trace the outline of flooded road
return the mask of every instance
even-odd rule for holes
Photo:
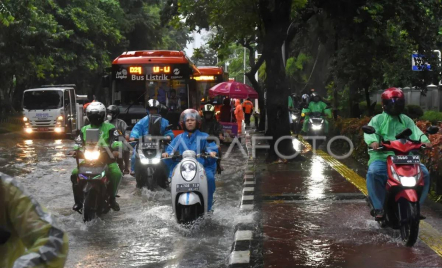
[[[257,173],[256,179],[260,186],[262,237],[263,235],[262,252],[263,266],[267,268],[314,267],[442,267],[442,258],[423,241],[419,240],[412,248],[405,247],[401,240],[399,231],[388,228],[381,228],[369,214],[369,208],[362,193],[339,172],[320,156],[308,153],[306,162],[293,162],[286,164],[273,163],[265,165],[262,158],[257,160],[256,165],[261,167]],[[430,222],[435,228],[440,226],[441,216],[427,207],[423,207],[422,212],[429,218],[424,222]],[[342,172],[348,174],[347,170]]]
[[[0,171],[14,176],[25,188],[31,194],[54,215],[60,225],[69,235],[69,254],[66,267],[211,267],[227,267],[230,250],[232,244],[235,224],[253,216],[249,213],[239,211],[239,204],[241,196],[244,167],[238,164],[245,160],[238,149],[234,149],[229,159],[223,160],[224,170],[222,175],[217,175],[216,181],[217,187],[215,195],[214,213],[203,219],[190,229],[178,225],[172,213],[170,192],[164,190],[155,192],[135,189],[135,179],[128,174],[123,178],[119,190],[120,198],[117,199],[122,210],[118,212],[110,212],[101,218],[86,224],[82,222],[82,216],[72,210],[73,202],[70,174],[75,165],[75,159],[65,155],[72,149],[73,141],[44,139],[27,140],[15,135],[3,135],[0,139]]]

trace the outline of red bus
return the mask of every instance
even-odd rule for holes
[[[212,66],[200,66],[196,68],[198,68],[200,75],[194,75],[193,77],[197,82],[197,90],[201,98],[201,104],[205,104],[213,101],[214,100],[209,100],[209,89],[217,84],[228,80],[228,73],[225,73],[222,67]]]
[[[197,96],[196,85],[196,81],[191,77],[201,75],[196,67],[186,56],[183,51],[151,50],[144,51],[133,51],[125,52],[115,59],[112,64],[111,89],[111,95],[112,103],[120,107],[120,118],[126,121],[129,126],[133,126],[137,122],[146,115],[146,104],[149,99],[156,99],[168,109],[167,115],[163,115],[172,124],[175,131],[179,129],[178,121],[180,113],[187,108],[199,108],[200,100]]]

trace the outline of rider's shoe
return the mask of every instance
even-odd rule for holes
[[[382,209],[375,209],[373,212],[375,219],[375,221],[381,221],[383,220],[385,216],[384,215],[384,210]]]
[[[79,212],[80,214],[83,205],[80,203],[78,204],[74,204],[73,208],[71,208],[75,211]]]
[[[118,203],[117,203],[115,199],[114,199],[110,201],[110,207],[115,211],[120,211],[120,207]]]

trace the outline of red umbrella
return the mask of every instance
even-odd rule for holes
[[[220,95],[227,96],[230,98],[244,99],[248,98],[257,99],[258,97],[258,93],[251,87],[245,84],[234,81],[230,81],[226,82],[223,82],[216,85],[209,89],[209,96],[213,98],[214,97]]]

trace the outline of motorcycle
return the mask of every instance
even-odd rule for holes
[[[137,184],[137,188],[147,187],[149,190],[153,191],[157,185],[163,188],[167,188],[167,180],[168,176],[167,172],[167,168],[161,160],[161,154],[167,142],[157,139],[161,134],[161,122],[162,118],[161,115],[151,115],[149,118],[149,131],[148,135],[144,136],[138,141],[130,143],[137,152],[135,155],[135,175]],[[171,129],[173,125],[166,126],[166,131]]]
[[[299,134],[301,127],[302,129],[301,119],[302,119],[301,115],[301,111],[298,109],[294,109],[294,110],[290,112],[291,120],[292,121],[291,126],[292,133],[296,135]]]
[[[100,138],[100,130],[96,129],[88,129],[86,132],[86,137],[85,146],[82,151],[78,151],[75,155],[78,171],[77,182],[83,193],[83,207],[82,212],[84,222],[90,221],[100,215],[108,213],[110,209],[110,203],[111,191],[110,182],[106,175],[108,169],[107,160],[107,152],[102,148],[98,148],[98,142]],[[84,161],[80,163],[79,158],[84,159]],[[77,140],[77,144],[81,143],[81,141]]]
[[[325,114],[321,112],[311,112],[309,115],[308,129],[307,136],[310,137],[318,137],[325,136],[325,120],[324,118]],[[315,142],[313,139],[309,139],[306,137],[305,139],[316,148],[313,149],[319,148],[318,147],[326,140],[322,139],[317,138]],[[312,140],[311,142],[308,140]]]
[[[172,206],[177,222],[181,224],[188,224],[193,222],[204,215],[208,209],[208,184],[204,166],[196,160],[199,158],[203,158],[207,159],[212,157],[210,155],[204,154],[197,155],[193,150],[187,150],[181,155],[174,155],[168,158],[171,159],[181,159],[180,163],[174,169],[171,182]]]
[[[414,245],[418,237],[420,218],[420,206],[419,202],[424,185],[424,180],[423,175],[420,169],[420,156],[411,154],[421,149],[425,149],[425,145],[421,141],[421,136],[418,141],[411,140],[412,130],[406,129],[397,135],[395,141],[385,141],[381,135],[377,134],[374,128],[370,126],[365,126],[361,128],[365,134],[375,134],[379,136],[381,140],[379,150],[395,152],[395,155],[388,156],[387,163],[388,180],[386,186],[387,193],[384,204],[385,218],[377,223],[382,227],[389,227],[400,230],[402,240],[406,246],[411,247]],[[430,127],[426,130],[428,134],[434,134],[438,132],[438,127]],[[371,208],[371,215],[374,216],[374,208],[370,199],[367,199]],[[373,149],[368,150],[373,152]]]
[[[136,145],[137,154],[136,155],[135,172],[135,176],[137,184],[137,188],[147,187],[147,189],[153,191],[157,185],[161,186],[162,188],[166,188],[167,176],[167,169],[161,161],[161,154],[163,150],[164,146],[162,141],[158,140],[154,140],[151,136],[143,136],[140,143],[139,142],[131,143],[131,145]]]

